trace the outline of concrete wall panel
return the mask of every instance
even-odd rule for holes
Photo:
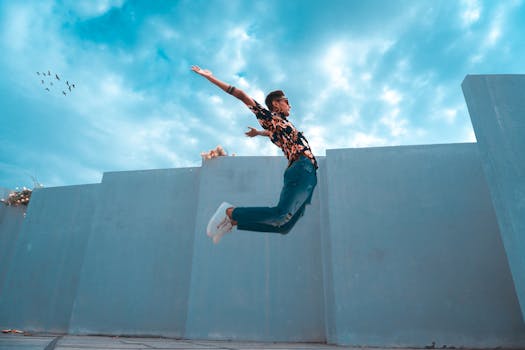
[[[485,174],[497,216],[499,225],[521,306],[522,314],[525,315],[525,96],[525,75],[468,75],[462,85],[464,94],[476,136]]]
[[[71,322],[70,332],[77,334],[154,335],[181,337],[184,333],[193,246],[194,222],[199,175],[199,168],[104,173],[99,200],[91,225],[92,229]]]
[[[333,317],[330,343],[374,346],[423,346],[435,341],[440,347],[447,344],[479,347],[523,345],[525,332],[488,190],[475,143],[450,145],[398,147],[342,150],[330,150],[327,154],[327,189],[329,232],[333,281]]]
[[[24,206],[18,206],[16,207],[0,204],[0,296],[1,296],[7,272],[9,268],[12,256],[15,250],[16,244],[18,240],[23,222],[26,209]]]
[[[37,189],[33,192],[25,221],[15,246],[11,263],[7,272],[2,292],[0,296],[0,325],[4,328],[16,328],[31,331],[39,331],[67,333],[72,306],[76,295],[80,269],[84,258],[84,253],[90,230],[90,224],[98,193],[98,184]]]
[[[305,215],[288,235],[243,231],[235,231],[227,235],[217,246],[206,236],[205,230],[209,218],[223,200],[237,206],[271,206],[277,203],[282,184],[282,178],[287,162],[281,157],[226,157],[205,162],[202,169],[199,196],[199,206],[196,216],[195,242],[192,269],[192,276],[186,337],[195,338],[276,341],[324,341],[323,279],[320,242],[319,205],[318,190],[314,194],[312,205],[307,207]]]

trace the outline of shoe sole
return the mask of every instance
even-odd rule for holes
[[[217,209],[209,221],[207,227],[206,232],[209,238],[215,236],[214,232],[216,232],[218,228],[218,227],[226,216],[225,212],[228,207],[232,206],[226,202],[223,202]]]

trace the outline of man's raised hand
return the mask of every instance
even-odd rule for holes
[[[248,127],[250,130],[246,132],[245,133],[246,136],[250,137],[254,137],[259,135],[259,133],[256,129],[252,127]]]
[[[191,70],[200,75],[204,77],[208,77],[212,76],[212,72],[208,70],[202,69],[198,66],[195,65],[191,67]]]

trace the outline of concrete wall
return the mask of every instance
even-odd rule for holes
[[[279,341],[325,341],[324,324],[322,258],[320,249],[319,198],[316,190],[311,206],[307,207],[305,215],[287,236],[245,231],[235,231],[224,237],[219,246],[214,246],[205,233],[207,221],[221,202],[226,201],[234,205],[253,206],[271,206],[277,203],[282,183],[282,175],[287,163],[281,157],[229,157],[206,162],[203,167],[199,192],[199,208],[196,214],[196,225],[188,319],[185,337],[194,338]]]
[[[525,315],[525,96],[525,75],[471,75],[466,77],[462,85],[465,97],[478,143],[484,170],[497,216],[499,225],[507,253],[518,296],[520,300],[522,311]]]
[[[183,337],[185,327],[193,247],[194,219],[200,170],[195,168],[109,173],[104,174],[94,215],[90,221],[91,231],[82,268],[79,272],[81,277],[71,319],[70,333],[78,334],[100,334],[159,335],[173,337]]]
[[[320,157],[319,183],[311,205],[293,230],[286,236],[243,231],[232,231],[216,247],[205,234],[206,221],[223,199],[235,205],[271,205],[277,201],[286,162],[281,157],[231,157],[212,160],[197,168],[106,173],[101,184],[35,190],[19,239],[16,243],[0,297],[0,327],[79,334],[150,335],[191,338],[278,341],[325,341],[338,344],[386,346],[422,346],[430,344],[464,346],[523,346],[525,331],[476,144],[329,150],[326,159]]]
[[[0,296],[0,326],[7,328],[16,328],[36,331],[67,332],[73,303],[76,296],[80,269],[84,260],[85,247],[90,234],[92,213],[96,203],[97,185],[74,186],[38,189],[33,192],[25,221],[13,250],[10,264]]]
[[[20,234],[21,227],[23,223],[24,216],[26,209],[25,205],[16,207],[11,206],[7,206],[2,203],[0,205],[0,296],[5,282],[5,278],[8,271],[10,262],[18,239]],[[2,199],[7,196],[2,195]],[[0,193],[3,191],[0,187]]]
[[[434,340],[439,347],[447,344],[482,347],[487,346],[513,346],[524,344],[525,330],[491,202],[475,143],[448,145],[395,147],[328,151],[326,168],[327,176],[326,197],[329,204],[326,238],[331,249],[325,261],[331,265],[332,282],[327,303],[332,311],[328,325],[329,342],[340,344],[356,344],[376,346],[415,346],[430,345]]]

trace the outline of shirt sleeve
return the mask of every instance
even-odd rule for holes
[[[267,129],[271,128],[272,124],[272,118],[273,120],[272,114],[269,110],[261,106],[258,102],[254,100],[255,106],[248,107],[255,115],[258,120],[259,124],[265,129]]]

